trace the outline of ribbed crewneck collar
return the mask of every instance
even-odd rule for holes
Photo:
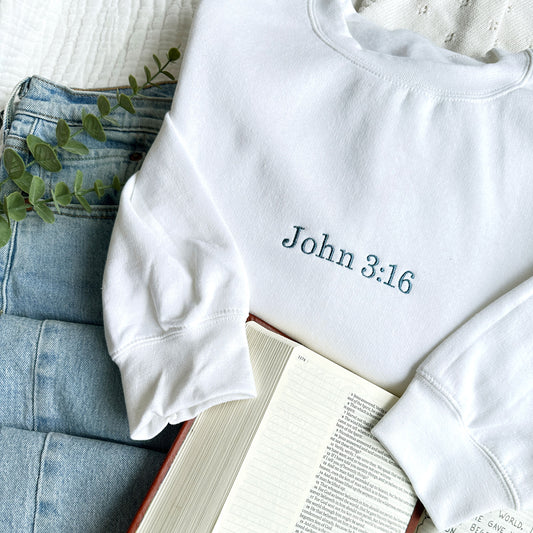
[[[420,35],[408,30],[388,30],[374,24],[356,11],[350,0],[308,0],[308,10],[315,33],[322,41],[355,65],[390,83],[444,98],[457,99],[485,99],[500,96],[524,85],[530,77],[532,60],[531,50],[514,53],[492,50],[481,61],[439,47]]]

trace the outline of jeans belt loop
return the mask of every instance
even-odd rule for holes
[[[0,147],[0,151],[3,150],[4,145],[12,123],[16,105],[16,104],[28,91],[32,77],[27,77],[19,82],[14,88],[9,98],[5,108],[2,112],[0,118],[0,125],[1,131],[0,140],[1,142]]]

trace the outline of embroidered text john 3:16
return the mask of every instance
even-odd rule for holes
[[[298,226],[293,226],[295,231],[293,236],[282,240],[282,246],[289,249],[293,248],[298,249],[305,255],[314,256],[350,270],[354,270],[355,256],[353,252],[340,248],[337,253],[335,248],[329,241],[329,234],[323,232],[321,244],[311,236],[306,236],[304,239],[303,233],[306,227]],[[406,270],[399,276],[397,275],[398,268],[398,264],[389,264],[386,268],[382,266],[379,257],[373,254],[366,255],[366,265],[359,271],[362,276],[368,279],[373,279],[378,282],[391,288],[397,288],[402,294],[408,294],[412,291],[415,274],[410,270]]]

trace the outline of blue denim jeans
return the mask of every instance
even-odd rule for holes
[[[118,194],[113,190],[100,198],[95,194],[88,198],[93,212],[87,213],[78,202],[55,212],[55,224],[46,224],[32,211],[22,222],[12,222],[13,238],[0,252],[0,532],[109,532],[126,530],[157,472],[178,428],[170,428],[151,442],[133,442],[129,436],[119,372],[107,353],[102,325],[101,284],[108,243],[117,207]],[[119,123],[106,125],[107,140],[103,144],[84,134],[75,137],[90,148],[90,156],[79,156],[67,153],[61,155],[63,170],[58,173],[46,172],[35,164],[30,167],[31,172],[42,177],[49,191],[59,181],[65,181],[73,190],[76,171],[82,170],[85,188],[90,188],[97,178],[110,184],[115,174],[123,181],[136,171],[159,129],[164,115],[169,108],[175,86],[171,84],[143,92],[143,97],[134,99],[136,115],[119,108],[111,117]],[[55,125],[63,117],[74,131],[80,125],[82,109],[97,114],[96,100],[100,92],[69,89],[33,76],[20,84],[4,111],[2,135],[4,147],[13,147],[27,162],[31,159],[24,141],[30,132],[55,145]],[[6,178],[5,168],[1,165],[0,182]]]

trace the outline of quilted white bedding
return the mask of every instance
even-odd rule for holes
[[[111,87],[128,84],[128,75],[133,74],[144,80],[143,65],[153,65],[152,54],[164,54],[170,47],[185,47],[194,7],[199,0],[51,0],[44,2],[33,0],[1,0],[0,8],[0,109],[4,108],[12,90],[21,79],[31,75],[39,75],[56,82],[79,88]],[[168,69],[175,74],[179,68],[177,64]]]

